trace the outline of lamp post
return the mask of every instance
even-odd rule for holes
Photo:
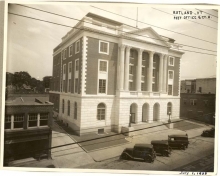
[[[171,112],[168,112],[169,117],[168,122],[169,123],[171,123],[171,120],[170,115],[171,117]]]

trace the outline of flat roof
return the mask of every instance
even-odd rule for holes
[[[164,144],[168,145],[168,140],[154,140],[150,142],[152,143],[150,144]]]
[[[152,148],[154,147],[150,144],[141,143],[139,144],[135,144],[134,148],[135,147],[145,147]]]
[[[167,135],[170,137],[181,137],[188,138],[188,137],[187,133],[186,135],[180,134],[181,135],[175,134],[173,135]]]

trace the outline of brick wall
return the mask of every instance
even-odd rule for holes
[[[108,62],[108,90],[107,94],[110,95],[115,95],[116,85],[117,65],[118,49],[118,44],[110,42],[109,43],[109,54],[103,54],[99,53],[99,40],[94,38],[88,37],[88,42],[87,61],[87,66],[86,89],[86,94],[97,94],[98,76],[98,60],[100,59],[107,60]]]
[[[216,92],[216,78],[211,78],[209,79],[196,79],[196,92],[197,92],[199,91],[199,87],[203,88],[202,89],[202,93],[207,93],[211,92],[209,93],[215,94]]]

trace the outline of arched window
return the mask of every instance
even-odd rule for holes
[[[105,104],[104,103],[100,103],[99,105],[98,103],[97,110],[97,119],[100,120],[105,120]]]
[[[75,101],[74,106],[74,119],[77,119],[77,103]]]
[[[68,99],[68,116],[70,116],[70,101]]]
[[[167,105],[167,115],[169,115],[169,111],[171,116],[172,112],[172,105],[170,101]]]
[[[64,99],[63,98],[62,105],[62,113],[64,113],[64,109],[65,105]]]

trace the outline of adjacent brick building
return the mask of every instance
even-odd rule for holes
[[[52,132],[50,127],[52,123],[53,108],[53,104],[47,101],[44,101],[45,98],[23,97],[11,97],[6,101],[5,108],[4,145],[4,166],[10,165],[11,161],[32,157],[38,159],[44,156],[50,159],[51,153],[49,149],[51,146]]]
[[[103,131],[110,131],[121,132],[121,127],[130,125],[128,123],[150,123],[156,121],[163,121],[168,119],[168,112],[170,110],[173,118],[179,118],[180,98],[180,63],[183,52],[179,51],[179,46],[174,43],[174,40],[160,35],[150,27],[140,29],[122,24],[122,23],[90,13],[88,13],[77,25],[62,38],[62,42],[54,49],[53,60],[53,75],[51,80],[50,95],[50,102],[54,102],[54,112],[57,117],[77,132],[79,135],[91,132]],[[130,32],[125,33],[121,31]]]

